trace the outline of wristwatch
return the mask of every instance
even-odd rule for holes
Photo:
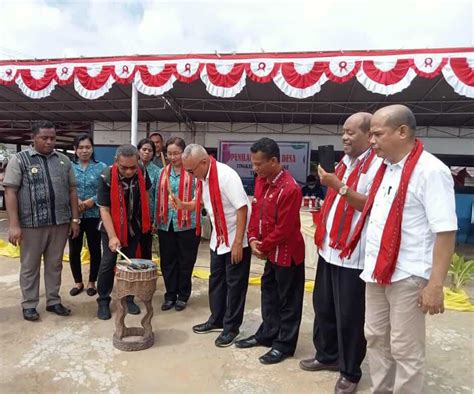
[[[80,224],[81,223],[81,219],[75,218],[73,218],[72,221],[73,223]]]
[[[343,184],[343,187],[342,185],[338,192],[339,195],[344,196],[347,194],[349,187],[347,185]]]

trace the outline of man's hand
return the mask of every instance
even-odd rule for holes
[[[121,245],[120,241],[117,237],[113,237],[109,239],[109,245],[108,243],[109,248],[112,252],[116,252],[119,247],[120,249]]]
[[[16,246],[20,245],[22,238],[22,231],[20,227],[18,226],[10,226],[8,232],[8,238],[9,242],[15,246]]]
[[[259,248],[262,242],[261,241],[253,240],[250,244],[252,251],[253,254],[260,259],[265,260],[266,258],[265,254],[259,250]]]
[[[72,222],[71,221],[69,232],[69,237],[73,239],[78,237],[80,230],[80,226],[78,223]]]
[[[444,299],[443,286],[432,285],[428,282],[427,286],[421,291],[418,300],[418,306],[421,307],[423,313],[426,314],[428,311],[431,316],[432,315],[444,312]]]
[[[237,264],[241,262],[242,261],[243,251],[243,246],[241,242],[234,242],[231,249],[231,263],[233,264]]]
[[[322,185],[329,187],[336,190],[337,192],[343,185],[343,183],[339,180],[335,174],[336,173],[329,173],[324,170],[319,164],[318,166],[318,174]]]

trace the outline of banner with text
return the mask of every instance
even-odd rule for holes
[[[250,142],[234,141],[220,141],[218,155],[218,161],[226,164],[235,169],[242,179],[247,194],[253,195],[254,174],[252,168],[250,148],[254,141]],[[310,154],[310,149],[309,142],[278,142],[280,150],[280,161],[284,168],[289,171],[296,180],[302,185],[305,183],[309,168]]]

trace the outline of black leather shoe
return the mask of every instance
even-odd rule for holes
[[[23,309],[23,316],[25,320],[30,321],[34,321],[38,320],[40,316],[39,315],[35,308],[25,308],[27,309]]]
[[[194,333],[201,334],[203,334],[213,332],[218,332],[223,330],[223,327],[212,324],[208,322],[204,322],[206,323],[199,324],[192,327]]]
[[[249,337],[235,342],[235,346],[238,348],[250,348],[261,345],[258,341],[254,335],[253,335]]]
[[[186,307],[186,303],[185,301],[177,300],[175,304],[175,310],[178,311],[183,311]]]
[[[111,318],[111,314],[109,304],[99,304],[98,307],[97,315],[98,319],[103,320],[108,320]]]
[[[345,377],[344,376],[340,376],[335,386],[335,394],[337,394],[356,393],[356,391],[358,384],[350,381]]]
[[[82,287],[78,288],[79,287],[74,287],[70,290],[69,294],[72,296],[76,296],[81,293],[84,289],[84,288],[83,284]]]
[[[215,341],[215,345],[218,347],[227,347],[233,344],[235,339],[238,335],[239,331],[235,332],[229,332],[227,333],[223,332],[217,337]]]
[[[175,301],[171,301],[167,300],[168,301],[164,301],[161,307],[162,312],[163,311],[166,311],[172,309],[174,307],[175,303]]]
[[[137,315],[141,313],[141,311],[139,307],[134,301],[134,297],[132,296],[127,296],[126,300],[127,308],[129,314]]]
[[[87,295],[89,296],[93,296],[97,294],[97,290],[94,288],[88,288],[86,291]]]
[[[259,361],[263,364],[267,364],[267,365],[271,364],[275,364],[280,362],[290,356],[276,349],[273,348],[265,354],[259,358]]]
[[[68,316],[71,314],[71,310],[65,307],[60,303],[55,305],[47,306],[46,309],[49,313],[50,312],[54,313],[60,316]]]
[[[312,359],[307,359],[301,360],[299,364],[300,368],[306,371],[339,371],[339,366],[337,362],[335,363],[322,363],[315,359],[317,358],[310,358]]]

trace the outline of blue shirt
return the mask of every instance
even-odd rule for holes
[[[163,169],[151,162],[145,167],[151,182],[151,188],[149,192],[150,211],[152,224],[155,220],[156,202],[156,188],[159,181],[160,175],[162,170]]]
[[[168,203],[168,224],[162,224],[156,226],[160,230],[168,231],[170,226],[171,222],[173,223],[173,229],[175,232],[187,230],[196,228],[195,211],[191,211],[191,225],[187,227],[180,228],[178,225],[178,218],[177,211]],[[177,174],[176,175],[172,166],[169,179],[169,183],[171,187],[172,193],[177,196],[179,195],[179,191],[180,173]],[[192,186],[192,197],[195,193],[196,182],[194,178]],[[155,187],[155,201],[157,201],[157,195],[159,187]],[[158,186],[159,181],[158,179],[157,186]],[[156,217],[154,221],[156,222]]]
[[[92,198],[94,202],[94,206],[81,214],[81,218],[100,218],[99,209],[97,205],[97,195],[98,185],[101,173],[107,166],[102,162],[95,162],[91,160],[86,168],[83,168],[79,162],[73,162],[72,165],[76,178],[78,198],[83,201]]]

